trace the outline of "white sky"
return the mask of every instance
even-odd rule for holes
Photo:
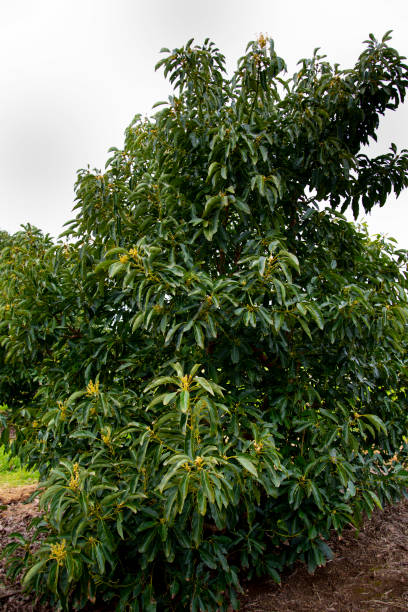
[[[4,0],[0,4],[0,192],[0,228],[14,233],[22,223],[30,222],[55,236],[62,231],[62,224],[72,218],[73,188],[77,169],[87,166],[103,168],[109,146],[122,146],[124,130],[136,113],[150,114],[153,103],[167,98],[171,91],[161,72],[154,72],[160,48],[181,46],[192,36],[200,44],[208,35],[226,56],[231,71],[248,43],[262,32],[274,38],[277,52],[286,60],[291,75],[298,59],[310,56],[316,46],[333,62],[339,62],[343,68],[352,66],[363,49],[362,41],[372,32],[379,38],[388,30],[393,29],[392,45],[403,55],[408,55],[408,0],[343,0],[337,3],[322,0],[187,0]],[[367,219],[371,233],[382,232],[395,237],[402,248],[408,248],[408,191],[396,201],[392,198],[384,208],[375,210]],[[383,119],[379,134],[379,142],[370,148],[372,155],[386,152],[392,141],[400,148],[408,147],[408,103]]]

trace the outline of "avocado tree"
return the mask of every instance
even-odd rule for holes
[[[0,327],[2,340],[0,350],[0,404],[8,405],[11,410],[25,410],[38,388],[38,379],[35,365],[40,355],[44,353],[45,343],[36,337],[35,326],[30,324],[35,303],[40,304],[42,289],[47,266],[44,265],[47,251],[53,244],[49,236],[43,236],[39,230],[28,225],[20,232],[10,236],[7,232],[0,232],[0,310],[1,314]],[[3,441],[8,444],[7,433],[6,429],[3,433]],[[48,304],[43,311],[43,316],[47,316]]]
[[[282,569],[300,558],[312,571],[332,556],[326,541],[331,531],[359,521],[377,505],[397,499],[408,482],[403,466],[408,452],[406,407],[407,254],[392,242],[346,220],[342,213],[384,205],[392,190],[398,195],[407,184],[408,152],[392,148],[380,157],[369,158],[361,148],[376,136],[380,116],[402,103],[408,83],[408,68],[386,36],[379,42],[371,35],[354,68],[341,71],[315,52],[312,58],[301,60],[297,74],[286,79],[284,61],[276,55],[272,41],[261,36],[249,45],[232,78],[225,76],[224,57],[210,41],[169,51],[159,63],[175,92],[149,120],[136,116],[127,130],[123,150],[113,149],[104,172],[85,170],[78,174],[76,218],[68,223],[67,244],[52,245],[44,259],[40,303],[36,302],[34,284],[23,277],[19,290],[32,302],[26,313],[8,310],[2,329],[18,330],[6,342],[9,363],[35,353],[40,385],[24,408],[9,407],[7,424],[18,431],[11,450],[43,473],[42,515],[36,522],[35,538],[43,534],[40,548],[10,562],[11,575],[25,567],[24,584],[68,610],[101,599],[118,610],[226,610],[229,604],[237,609],[241,578],[268,574],[278,581]]]

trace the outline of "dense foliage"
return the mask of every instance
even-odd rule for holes
[[[13,236],[0,231],[0,248],[1,252],[0,269],[0,300],[2,316],[0,322],[1,345],[0,350],[0,404],[8,404],[20,409],[31,399],[38,387],[37,370],[35,366],[45,351],[45,338],[35,337],[34,332],[30,325],[33,298],[40,305],[44,285],[46,270],[51,264],[51,259],[48,255],[48,251],[53,245],[51,239],[28,225],[23,231]],[[49,309],[49,304],[45,303],[44,316]]]
[[[9,564],[14,575],[24,563],[26,586],[51,597],[65,609],[80,608],[100,597],[118,610],[226,610],[230,602],[236,608],[241,579],[269,573],[278,581],[282,568],[301,558],[312,571],[332,555],[325,541],[331,532],[358,521],[375,506],[397,498],[407,484],[406,340],[407,320],[407,252],[347,221],[339,211],[383,205],[392,189],[398,194],[407,185],[408,151],[391,151],[372,160],[360,151],[376,133],[380,116],[403,101],[408,81],[408,68],[385,36],[380,43],[371,36],[355,67],[349,71],[330,66],[316,51],[291,79],[284,79],[285,64],[264,36],[249,45],[231,80],[225,76],[224,58],[211,42],[168,51],[160,64],[176,92],[150,120],[137,116],[126,131],[124,150],[113,149],[104,173],[84,169],[77,178],[77,217],[67,225],[68,243],[54,245],[30,226],[10,237],[2,255],[0,287],[2,298],[2,359],[29,380],[26,397],[6,393],[3,439],[7,444],[10,427],[17,431],[11,450],[42,473],[41,518],[36,521],[35,539],[42,535],[40,548]],[[8,555],[24,540],[18,536]]]

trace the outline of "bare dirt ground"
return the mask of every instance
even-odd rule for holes
[[[17,487],[4,487],[0,488],[0,551],[10,540],[10,534],[14,532],[19,532],[26,534],[28,530],[28,526],[33,517],[38,514],[38,500],[28,503],[24,503],[36,488],[36,485],[25,485]],[[4,561],[0,560],[0,610],[6,612],[49,612],[51,608],[36,605],[31,596],[27,596],[22,594],[20,586],[9,582],[5,575]]]
[[[242,600],[242,612],[408,612],[408,500],[404,500],[382,512],[376,511],[371,519],[366,522],[357,539],[354,527],[345,531],[341,539],[333,539],[330,544],[336,556],[326,567],[318,569],[313,576],[309,575],[303,566],[299,564],[283,578],[281,587],[268,580],[250,583]],[[0,489],[0,549],[8,543],[10,534],[15,531],[26,532],[30,519],[38,513],[37,502],[23,503],[35,489],[35,485]],[[52,612],[51,608],[36,605],[32,598],[22,594],[20,587],[7,581],[4,570],[4,563],[0,561],[0,610],[6,612]]]
[[[269,580],[251,584],[243,601],[243,611],[250,612],[408,612],[408,500],[403,500],[397,504],[386,508],[384,512],[376,510],[371,519],[366,521],[357,538],[354,527],[344,531],[341,539],[332,539],[330,545],[335,554],[334,559],[324,567],[317,569],[312,577],[300,563],[282,580],[282,586],[278,586]]]

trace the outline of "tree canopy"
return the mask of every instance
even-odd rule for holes
[[[404,466],[407,456],[407,253],[382,236],[370,237],[366,228],[347,221],[343,214],[350,207],[356,218],[361,207],[367,212],[407,186],[408,152],[390,145],[389,152],[372,159],[361,149],[376,137],[380,116],[403,102],[408,82],[408,68],[385,34],[380,42],[371,35],[354,68],[345,71],[328,63],[316,50],[290,79],[272,41],[262,36],[250,43],[231,79],[226,75],[224,57],[210,40],[168,51],[158,64],[175,90],[150,119],[137,115],[126,131],[123,150],[113,148],[104,172],[88,169],[78,172],[76,218],[67,223],[66,243],[54,244],[31,226],[6,239],[0,267],[2,359],[31,382],[23,401],[17,392],[4,394],[3,441],[27,463],[40,469],[44,491],[34,537],[44,534],[40,549],[10,561],[11,574],[25,566],[25,584],[69,610],[100,598],[122,610],[226,610],[230,602],[236,610],[241,577],[269,574],[277,581],[283,568],[300,558],[313,570],[332,555],[325,539],[383,503],[397,498],[408,483]],[[9,428],[16,429],[16,440],[8,443]]]

